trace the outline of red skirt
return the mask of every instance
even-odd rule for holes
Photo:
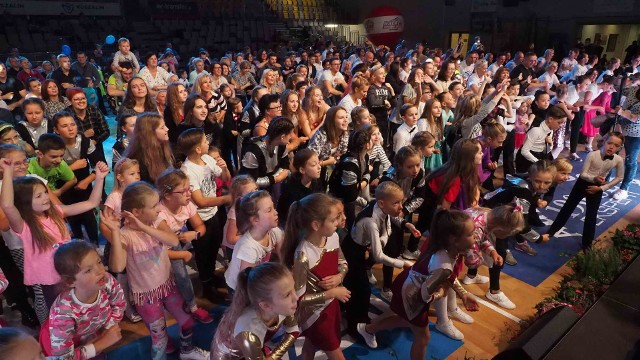
[[[520,149],[522,146],[524,142],[526,137],[526,133],[515,133],[515,149]]]
[[[308,328],[301,333],[308,338],[315,347],[323,351],[332,351],[337,349],[340,347],[341,335],[341,315],[339,302],[337,299],[333,299],[329,305],[323,309],[318,319]]]
[[[405,269],[393,282],[392,287],[393,294],[390,305],[390,309],[397,315],[406,320],[413,325],[419,327],[427,327],[429,322],[428,316],[429,308],[428,304],[425,305],[423,310],[416,316],[412,319],[409,319],[404,308],[404,303],[402,297],[402,287],[409,274],[409,270]]]

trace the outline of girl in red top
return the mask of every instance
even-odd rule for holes
[[[478,166],[482,164],[483,153],[480,142],[474,139],[466,139],[458,141],[454,144],[448,161],[441,167],[431,172],[425,180],[427,184],[425,194],[424,204],[421,209],[416,227],[421,232],[427,231],[430,227],[435,209],[439,206],[449,209],[453,208],[461,210],[477,205],[480,197],[480,181],[478,173]]]
[[[297,314],[299,325],[305,337],[305,342],[302,349],[302,359],[313,359],[317,350],[324,351],[330,360],[344,360],[345,358],[340,347],[341,337],[341,319],[339,302],[347,302],[351,292],[341,285],[347,270],[347,263],[340,248],[338,235],[336,231],[341,216],[338,206],[339,200],[322,193],[315,193],[293,203],[288,217],[282,251],[283,261],[286,266],[293,269],[296,294],[299,298],[299,306]]]

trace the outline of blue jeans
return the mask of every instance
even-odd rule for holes
[[[182,260],[171,260],[171,265],[172,271],[174,275],[176,284],[179,292],[183,298],[189,311],[196,306],[195,296],[194,291],[190,277],[186,268],[186,263]]]
[[[621,184],[620,188],[627,191],[632,181],[635,177],[638,165],[637,159],[640,154],[640,137],[636,137],[626,136],[624,145],[625,151],[625,171],[623,180]]]

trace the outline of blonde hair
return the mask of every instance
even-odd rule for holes
[[[201,85],[203,81],[207,78],[212,81],[213,81],[213,79],[211,75],[207,73],[203,72],[197,76],[194,82],[192,92],[194,94],[202,94],[202,90]]]
[[[252,183],[255,184],[255,180],[251,176],[247,175],[238,175],[233,178],[229,186],[229,192],[232,198],[232,203],[233,205],[241,195],[242,188]]]
[[[139,166],[139,162],[137,160],[128,158],[121,158],[115,165],[113,170],[114,172],[114,181],[113,190],[118,191],[123,191],[123,186],[117,178],[117,175],[123,174],[125,172],[129,169],[134,166]]]
[[[490,209],[486,209],[491,215],[491,223],[487,226],[507,230],[512,235],[521,231],[525,226],[525,219],[522,211],[516,211],[516,206],[513,204],[507,204]]]
[[[270,194],[264,190],[259,190],[247,194],[238,199],[235,204],[236,216],[236,224],[240,233],[245,233],[251,229],[251,218],[258,215],[259,208],[258,203],[261,199],[270,198]]]
[[[568,159],[563,157],[561,159],[560,157],[553,160],[553,164],[556,168],[558,172],[571,172],[573,169],[573,165]]]
[[[154,187],[150,184],[146,182],[142,181],[137,181],[127,186],[123,192],[121,206],[121,211],[131,211],[135,209],[143,209],[146,205],[146,200],[150,197],[154,195],[158,195],[158,193]]]
[[[357,106],[352,109],[352,110],[350,115],[353,123],[356,128],[361,125],[362,119],[363,114],[369,110],[364,106]],[[374,117],[370,115],[369,118],[372,125],[376,124],[375,123],[375,117]]]
[[[461,127],[464,120],[473,116],[478,112],[482,104],[480,96],[476,95],[466,95],[459,98],[454,112],[454,117],[453,126],[457,128]]]
[[[394,182],[390,181],[385,181],[377,186],[375,192],[375,196],[376,200],[385,200],[394,195],[404,196],[404,192],[400,186]]]

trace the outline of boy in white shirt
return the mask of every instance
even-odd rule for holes
[[[223,223],[219,219],[218,206],[223,206],[230,202],[230,195],[216,196],[217,188],[215,181],[219,176],[224,182],[231,178],[227,165],[222,158],[215,160],[208,154],[209,144],[202,129],[195,128],[184,131],[179,137],[177,143],[178,149],[187,154],[187,158],[180,169],[188,176],[191,189],[191,199],[198,208],[198,212],[206,227],[206,233],[193,242],[196,263],[203,288],[203,295],[213,302],[220,302],[221,298],[216,289],[218,285],[224,287],[224,280],[214,278],[216,259],[223,235]]]
[[[412,104],[404,104],[400,109],[400,114],[403,120],[403,124],[397,129],[393,137],[393,149],[394,153],[398,151],[401,148],[405,146],[411,145],[411,141],[413,137],[417,132],[416,126],[418,119],[418,110],[416,106]]]

